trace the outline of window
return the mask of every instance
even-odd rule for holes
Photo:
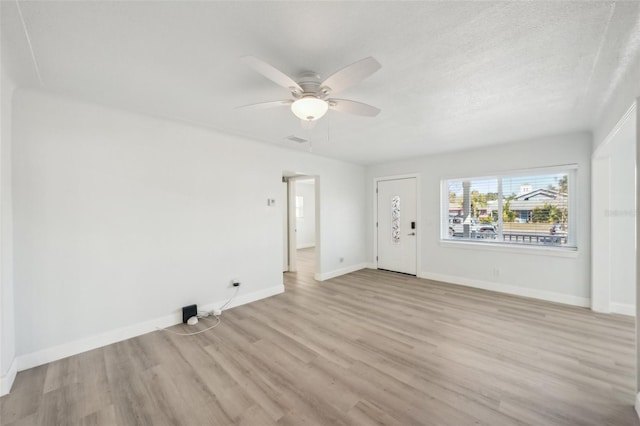
[[[446,240],[565,247],[576,247],[575,222],[575,210],[572,206],[573,184],[576,167],[546,169],[500,176],[469,178],[449,179],[442,182],[443,190],[442,238]]]
[[[296,196],[295,199],[295,204],[296,218],[304,218],[304,200],[303,196]]]

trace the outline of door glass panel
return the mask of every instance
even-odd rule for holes
[[[391,226],[392,232],[392,244],[400,244],[400,198],[397,194],[391,198],[391,214],[392,222]]]

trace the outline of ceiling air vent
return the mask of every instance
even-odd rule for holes
[[[302,143],[308,142],[308,140],[298,137],[294,135],[289,135],[291,136],[287,136],[285,139],[301,144]]]

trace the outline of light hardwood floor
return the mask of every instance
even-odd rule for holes
[[[632,406],[634,401],[634,321],[630,317],[597,314],[588,310],[424,280],[381,271],[364,270],[321,283],[313,280],[313,249],[300,251],[299,273],[285,273],[285,294],[223,312],[221,326],[199,336],[183,337],[163,332],[152,333],[19,373],[11,394],[0,399],[1,425],[135,425],[223,425],[382,424],[405,425],[640,425]]]

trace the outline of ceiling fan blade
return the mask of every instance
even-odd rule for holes
[[[303,90],[298,83],[288,76],[271,65],[253,56],[242,56],[241,61],[253,68],[256,71],[275,83],[292,91],[293,92],[302,93]]]
[[[367,57],[343,68],[330,76],[321,83],[321,88],[328,88],[329,90],[328,94],[333,94],[341,91],[349,87],[358,83],[371,75],[381,68],[381,64],[377,60],[372,57]]]
[[[288,100],[284,100],[265,102],[252,104],[240,106],[236,107],[236,109],[243,109],[247,110],[262,109],[277,107],[284,106],[289,106],[295,101],[291,99],[286,99]]]
[[[342,99],[328,99],[329,107],[331,109],[341,112],[364,116],[373,117],[377,116],[381,110],[373,106],[355,101]]]

